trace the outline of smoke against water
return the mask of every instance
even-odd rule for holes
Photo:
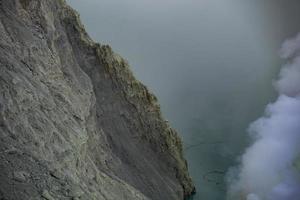
[[[283,43],[280,53],[282,58],[287,59],[288,63],[281,70],[278,81],[274,84],[279,94],[277,101],[267,106],[264,117],[260,118],[250,126],[249,130],[250,134],[255,141],[253,145],[247,149],[241,160],[241,165],[238,171],[238,176],[236,180],[232,175],[236,174],[234,168],[229,174],[229,178],[230,184],[228,193],[229,199],[264,200],[299,200],[300,194],[300,175],[299,171],[300,141],[300,58],[299,54],[300,50],[300,35]]]
[[[197,194],[190,199],[197,200],[220,200],[224,199],[227,187],[224,180],[224,174],[230,166],[236,165],[236,157],[242,154],[249,141],[246,130],[250,122],[261,116],[267,103],[275,100],[276,95],[272,89],[272,82],[278,73],[281,64],[276,54],[283,39],[290,37],[297,33],[300,23],[299,0],[163,0],[66,0],[80,12],[82,20],[93,39],[99,42],[111,45],[113,49],[128,60],[136,77],[149,87],[159,99],[163,115],[168,119],[171,125],[179,131],[184,142],[185,156],[188,162],[189,170],[197,189]]]

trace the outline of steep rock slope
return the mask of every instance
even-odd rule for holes
[[[80,22],[78,15],[62,0],[0,0],[0,195],[0,199],[23,199],[103,199],[107,200],[120,199],[130,199],[180,200],[192,193],[194,188],[187,171],[186,163],[182,155],[182,144],[175,131],[162,119],[156,98],[140,83],[132,75],[125,60],[113,52],[110,47],[94,43],[88,36]]]

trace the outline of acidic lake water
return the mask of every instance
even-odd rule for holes
[[[299,0],[185,0],[90,0],[67,0],[81,15],[82,20],[93,39],[101,43],[110,44],[113,49],[128,60],[136,77],[149,87],[158,97],[164,115],[179,132],[184,141],[185,153],[188,162],[191,175],[197,188],[197,194],[190,199],[197,200],[225,200],[226,193],[225,174],[230,167],[236,165],[238,156],[242,154],[248,144],[247,126],[262,114],[267,103],[274,100],[275,94],[271,83],[276,77],[281,63],[277,56],[277,52],[283,39],[295,35],[299,29],[300,14],[299,10],[300,4]]]

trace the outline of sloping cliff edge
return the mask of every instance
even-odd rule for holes
[[[51,200],[55,199],[120,200],[148,199],[159,200],[181,200],[193,193],[194,187],[188,173],[186,162],[183,157],[181,141],[175,132],[162,117],[156,98],[139,82],[133,76],[125,60],[113,52],[109,46],[95,43],[90,39],[80,21],[77,13],[68,6],[64,0],[0,0],[0,199],[11,200],[44,199]]]

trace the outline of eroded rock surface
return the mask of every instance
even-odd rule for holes
[[[56,199],[119,200],[128,199],[181,200],[193,192],[194,188],[187,171],[186,163],[182,155],[182,144],[175,131],[162,119],[159,106],[155,97],[140,83],[132,75],[125,60],[113,52],[109,46],[94,43],[88,36],[80,22],[78,15],[62,0],[0,0],[0,199],[11,200],[44,199],[51,200]]]

